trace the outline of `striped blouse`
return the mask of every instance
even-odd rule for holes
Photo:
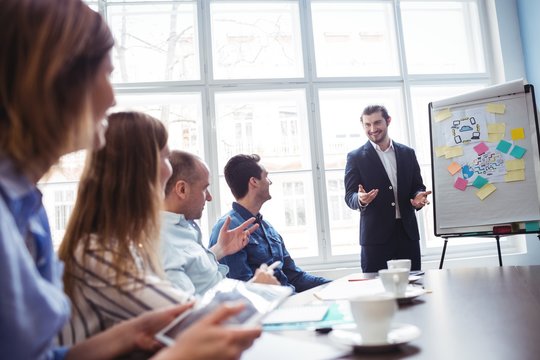
[[[143,269],[143,260],[134,245],[131,250],[135,259],[138,270],[145,273],[143,280],[138,279],[134,274],[125,274],[126,283],[120,288],[115,285],[115,280],[118,269],[112,262],[112,253],[110,249],[103,251],[97,243],[95,236],[91,236],[89,249],[83,254],[82,245],[76,252],[76,259],[79,266],[74,275],[77,279],[74,294],[75,301],[72,305],[72,312],[70,322],[65,325],[58,338],[59,343],[65,345],[72,345],[106,329],[121,321],[135,317],[146,311],[185,302],[191,299],[190,295],[175,287],[169,282],[148,269]],[[83,268],[83,256],[86,262]]]

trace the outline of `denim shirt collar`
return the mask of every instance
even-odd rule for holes
[[[254,215],[248,210],[240,204],[236,202],[233,202],[232,206],[233,210],[237,212],[244,220],[248,220],[252,217],[254,217],[262,219],[262,215],[259,213]]]

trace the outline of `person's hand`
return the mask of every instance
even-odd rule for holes
[[[215,254],[218,261],[225,256],[233,254],[241,250],[248,244],[250,235],[259,228],[259,224],[251,225],[257,220],[253,217],[249,219],[234,229],[229,230],[229,226],[231,222],[231,218],[228,216],[220,230],[217,243],[209,249]]]
[[[366,206],[373,201],[373,200],[377,195],[379,190],[377,189],[372,189],[371,191],[367,192],[366,192],[361,184],[359,184],[358,189],[358,197],[359,205],[362,206]]]
[[[412,205],[415,209],[420,209],[424,207],[425,205],[429,205],[430,203],[426,197],[432,193],[432,191],[425,191],[423,192],[419,192],[415,197],[415,198],[410,200]]]
[[[170,308],[156,310],[147,312],[137,317],[122,323],[118,326],[124,327],[123,331],[133,340],[135,349],[147,351],[155,351],[161,348],[162,344],[155,339],[155,334],[171,322],[179,315],[193,306],[192,302]]]
[[[256,338],[260,336],[261,332],[261,327],[248,327],[244,328],[236,327],[229,327],[221,325],[225,320],[243,310],[244,304],[237,304],[233,305],[230,303],[222,305],[211,313],[202,318],[179,335],[173,345],[160,351],[153,359],[156,360],[166,360],[170,359],[179,360],[232,360],[239,359],[243,351],[251,346]]]
[[[273,270],[268,272],[267,268],[268,268],[267,264],[263,263],[262,265],[266,265],[266,268],[260,268],[256,269],[255,273],[250,282],[253,282],[263,284],[277,285],[281,285],[279,281],[277,279],[273,274]]]
[[[119,356],[129,354],[134,351],[141,350],[147,352],[154,352],[163,347],[154,337],[156,333],[193,305],[192,303],[187,303],[169,308],[156,310],[147,312],[139,316],[120,323],[110,328],[72,346],[66,355],[66,360],[76,359],[74,360],[113,359]]]

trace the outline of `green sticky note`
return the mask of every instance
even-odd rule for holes
[[[512,145],[510,142],[503,140],[501,140],[497,146],[496,149],[504,153],[508,153]]]
[[[540,229],[540,223],[535,221],[536,222],[525,222],[525,230],[528,232],[532,232],[539,231]]]
[[[526,149],[516,145],[516,147],[515,145],[510,153],[510,155],[518,159],[521,159],[525,153],[526,151]]]
[[[477,176],[472,185],[475,187],[479,189],[481,188],[488,183],[488,180],[485,178],[481,176]]]

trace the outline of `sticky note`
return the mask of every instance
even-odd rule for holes
[[[488,132],[489,133],[500,133],[504,134],[505,132],[506,124],[504,123],[489,123],[491,124],[487,124]]]
[[[461,165],[455,162],[452,162],[447,168],[451,175],[454,175],[461,170]]]
[[[525,137],[524,129],[522,128],[515,128],[511,130],[511,136],[512,140],[517,140],[524,139]]]
[[[473,148],[477,153],[478,155],[482,155],[483,154],[489,149],[487,145],[483,142],[473,147]]]
[[[540,230],[540,223],[536,221],[533,221],[529,222],[525,222],[525,230],[533,232],[538,231]]]
[[[517,170],[509,171],[505,174],[504,179],[505,182],[522,181],[526,180],[525,179],[525,170],[523,169],[519,170]]]
[[[503,140],[501,140],[497,146],[496,149],[500,151],[500,152],[507,153],[510,149],[512,145],[510,142]]]
[[[477,176],[475,180],[474,180],[472,185],[477,188],[480,189],[488,183],[488,180],[485,178],[481,176]]]
[[[510,155],[516,158],[517,159],[521,159],[526,152],[526,149],[516,145],[511,149]]]
[[[464,192],[468,184],[467,180],[464,179],[460,177],[458,177],[455,182],[454,185],[455,188],[460,190]]]
[[[435,153],[436,157],[440,157],[445,155],[448,148],[447,146],[438,146],[440,147],[435,147]]]
[[[489,183],[485,185],[482,188],[476,192],[476,196],[482,200],[483,200],[488,196],[493,193],[496,189],[496,188],[493,184]]]
[[[449,147],[446,152],[445,157],[447,159],[453,158],[454,157],[463,156],[463,148],[460,146],[456,146],[452,147]]]
[[[497,143],[504,138],[504,133],[488,133],[488,137],[487,141],[491,143]]]
[[[504,114],[505,112],[505,104],[499,103],[490,103],[486,105],[486,111],[491,113],[500,114]]]
[[[452,112],[447,108],[436,113],[435,117],[435,121],[438,122],[445,120],[451,117],[452,116]]]
[[[505,162],[505,166],[507,171],[509,171],[525,169],[525,163],[524,159],[517,159],[515,160],[509,160]]]

